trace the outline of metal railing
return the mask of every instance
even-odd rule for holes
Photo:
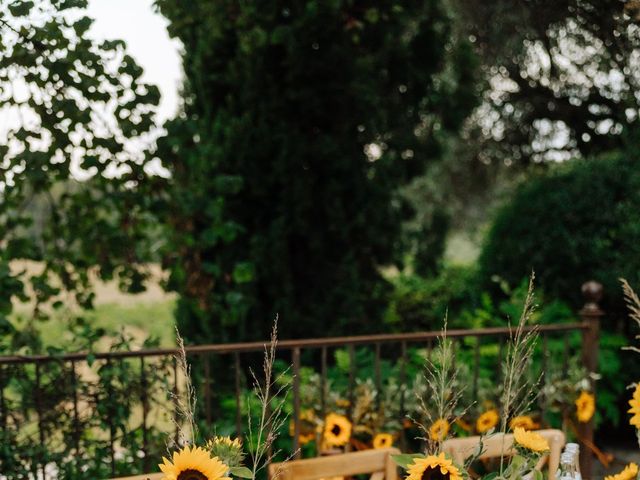
[[[60,378],[65,378],[69,414],[73,431],[64,433],[65,438],[71,438],[79,454],[81,447],[81,394],[78,390],[80,364],[88,362],[101,362],[108,366],[138,358],[139,400],[141,408],[141,465],[133,465],[134,470],[143,469],[147,472],[151,466],[147,419],[150,412],[149,399],[149,371],[157,367],[159,360],[163,360],[169,369],[171,378],[166,379],[176,397],[181,387],[178,363],[174,357],[179,351],[174,348],[153,348],[141,350],[90,354],[84,353],[73,353],[56,356],[35,355],[31,356],[0,356],[0,431],[3,435],[12,412],[7,408],[6,374],[18,368],[33,368],[35,379],[32,405],[36,418],[34,425],[38,441],[44,449],[52,435],[60,436],[60,432],[50,432],[44,427],[46,413],[43,403],[43,387],[40,374],[46,366],[53,364],[61,366]],[[325,385],[331,349],[346,349],[349,358],[348,397],[352,405],[358,372],[355,360],[357,347],[371,349],[373,353],[373,381],[378,388],[382,382],[381,366],[383,348],[396,352],[400,367],[400,385],[406,381],[407,352],[410,347],[419,346],[430,352],[441,331],[337,337],[278,341],[278,353],[290,362],[293,376],[292,391],[293,413],[293,449],[298,452],[301,429],[301,414],[300,376],[303,355],[312,350],[319,359],[315,366],[319,367],[322,414],[326,413]],[[241,408],[243,381],[243,355],[261,352],[269,345],[264,342],[186,346],[187,358],[199,362],[201,374],[197,389],[202,404],[202,414],[208,425],[216,422],[212,408],[212,386],[217,379],[210,367],[212,357],[228,357],[223,365],[232,365],[233,391],[235,398],[235,428],[238,435],[243,433]],[[568,338],[567,333],[580,332],[582,340],[582,362],[588,371],[596,372],[599,324],[603,313],[597,306],[601,293],[601,287],[594,283],[587,283],[583,288],[587,302],[580,312],[581,321],[577,323],[546,325],[525,328],[535,328],[540,335],[542,372],[546,372],[547,344],[550,337]],[[470,338],[480,339],[490,337],[499,344],[499,353],[496,368],[500,368],[505,343],[513,330],[508,327],[448,330],[447,337],[455,342]],[[105,414],[108,425],[108,451],[111,473],[115,476],[117,433],[109,420],[113,416]],[[475,395],[478,387],[481,341],[474,341],[471,348],[473,381],[472,388]],[[592,456],[588,448],[583,448],[581,461],[583,476],[589,478]],[[580,435],[587,443],[593,441],[593,424],[580,425]],[[174,404],[172,415],[177,419],[179,406]],[[567,362],[569,343],[565,340],[565,362]],[[42,477],[47,477],[43,464]]]

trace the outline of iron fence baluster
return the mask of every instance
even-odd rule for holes
[[[204,389],[205,415],[206,420],[207,424],[207,428],[210,428],[212,422],[211,409],[211,404],[210,367],[210,355],[205,353],[201,354],[201,360],[204,365],[204,383],[203,381]]]
[[[563,377],[566,379],[568,375],[569,351],[570,347],[569,338],[569,334],[565,333],[563,336],[563,354],[562,367]]]
[[[115,453],[115,437],[114,412],[113,408],[114,404],[114,395],[112,382],[113,380],[113,366],[111,358],[107,358],[106,362],[107,384],[107,390],[108,398],[107,411],[109,430],[109,448],[111,468],[111,474],[113,478],[116,474]]]
[[[542,347],[541,370],[540,383],[542,387],[539,398],[540,400],[539,402],[541,414],[541,422],[543,425],[545,421],[546,409],[546,402],[547,400],[544,394],[544,390],[546,386],[547,376],[546,372],[547,368],[548,344],[548,339],[547,335],[544,331],[541,335],[542,335]]]
[[[178,368],[178,359],[175,355],[173,358],[173,393],[174,413],[175,433],[174,442],[177,447],[180,443],[180,409],[179,392],[179,388],[178,381],[179,383]]]
[[[498,383],[502,382],[503,367],[504,353],[504,337],[500,336],[499,339],[498,361],[497,370],[497,379]]]
[[[382,395],[381,394],[382,387],[381,368],[381,347],[380,343],[375,343],[375,360],[374,364],[375,386],[377,394],[376,397],[376,406],[379,407],[380,405]]]
[[[80,449],[80,438],[81,434],[80,429],[78,397],[78,385],[76,367],[76,361],[73,359],[70,363],[71,367],[71,375],[73,398],[73,426],[74,430],[73,435],[77,458],[81,458]],[[77,462],[76,468],[78,473],[80,472],[80,462]]]
[[[406,374],[407,354],[407,345],[406,341],[401,341],[401,354],[400,377],[400,415],[403,422],[406,414],[405,407]],[[403,431],[403,433],[400,437],[402,451],[406,451],[406,436]]]
[[[320,380],[321,384],[321,418],[324,422],[326,415],[326,391],[327,387],[326,383],[327,375],[327,346],[321,348],[321,376]]]
[[[35,389],[35,401],[37,420],[38,434],[40,445],[39,458],[39,462],[43,479],[46,479],[46,474],[45,465],[46,461],[45,457],[46,453],[46,443],[43,422],[43,416],[42,401],[43,397],[41,383],[40,362],[35,362],[35,378],[36,382]]]
[[[235,388],[236,412],[236,436],[240,439],[242,431],[241,424],[241,367],[239,354],[237,351],[234,355]]]
[[[147,420],[148,414],[148,389],[145,362],[145,357],[140,357],[140,383],[141,387],[140,392],[142,407],[142,437],[143,442],[142,447],[142,471],[146,472],[149,471],[148,432]]]
[[[294,458],[300,458],[301,454],[300,449],[300,436],[301,432],[300,417],[301,400],[300,397],[300,348],[294,348],[292,352],[293,376],[293,397],[294,433]]]
[[[6,434],[7,418],[7,410],[5,402],[5,396],[4,392],[5,386],[5,367],[0,364],[0,426],[2,430],[3,438],[4,438]]]
[[[474,399],[477,398],[478,390],[478,384],[480,365],[480,337],[475,337],[474,355],[473,368],[473,385],[472,390]]]
[[[350,421],[353,420],[353,411],[355,400],[355,389],[356,367],[356,362],[355,347],[351,343],[348,347],[349,361],[349,368],[348,391],[348,417]]]

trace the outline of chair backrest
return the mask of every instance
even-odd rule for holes
[[[398,480],[397,466],[390,456],[401,453],[397,448],[386,448],[347,453],[315,458],[289,461],[282,463],[273,463],[269,465],[269,478],[280,480],[312,480],[351,476],[362,474],[371,474],[372,480]]]
[[[562,431],[553,429],[537,430],[536,432],[543,436],[549,442],[550,452],[541,459],[536,466],[537,471],[541,469],[548,462],[549,478],[555,478],[555,473],[559,465],[560,455],[565,442],[565,436]],[[474,435],[473,437],[459,438],[446,440],[443,444],[443,451],[451,456],[456,463],[464,463],[465,459],[474,453],[477,448],[480,437]],[[480,455],[480,459],[500,457],[503,451],[505,455],[510,455],[514,454],[513,443],[513,434],[498,434],[484,438],[483,442],[484,446],[484,452]]]

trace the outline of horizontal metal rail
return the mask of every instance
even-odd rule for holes
[[[442,332],[436,331],[395,334],[384,334],[302,339],[280,340],[277,345],[278,350],[311,349],[316,348],[388,343],[429,341],[442,336]],[[133,351],[109,352],[97,353],[81,352],[59,355],[18,355],[0,356],[0,365],[9,364],[39,363],[53,361],[70,361],[87,360],[89,356],[95,359],[116,359],[175,355],[180,351],[175,348],[152,348]],[[184,347],[187,355],[205,354],[209,353],[224,354],[262,351],[268,346],[268,342],[247,342],[241,343],[210,344]],[[514,327],[490,327],[479,329],[458,329],[448,330],[446,334],[448,338],[494,336],[510,336],[514,331]],[[524,327],[524,332],[535,331],[542,333],[577,331],[586,330],[590,328],[587,322],[529,326]]]

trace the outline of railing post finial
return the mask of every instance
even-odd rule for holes
[[[591,280],[583,284],[581,288],[582,293],[585,300],[585,303],[579,314],[584,318],[585,316],[591,317],[601,317],[605,313],[600,309],[599,304],[603,295],[603,287],[601,283]]]

